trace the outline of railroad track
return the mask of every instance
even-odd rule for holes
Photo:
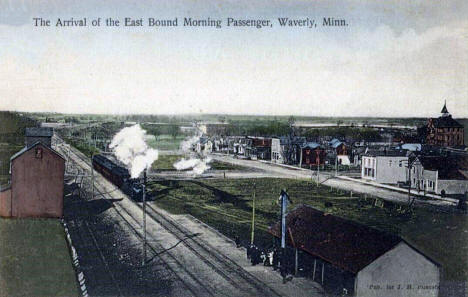
[[[257,291],[265,293],[265,296],[282,296],[274,290],[267,286],[229,258],[211,248],[209,243],[198,237],[191,237],[189,231],[172,219],[167,218],[165,214],[149,205],[147,205],[148,210],[147,215],[157,222],[180,240],[184,238],[190,238],[183,243],[204,262],[229,282],[246,293],[257,293],[252,296],[259,296]],[[242,281],[237,280],[239,275],[241,277]],[[249,289],[248,287],[253,287],[254,290]]]
[[[243,268],[229,258],[214,250],[209,243],[202,239],[194,236],[185,228],[161,212],[150,205],[148,207],[147,215],[174,236],[200,259],[204,263],[233,286],[240,290],[244,296],[281,296],[280,294],[243,269]],[[189,284],[178,275],[165,260],[166,266],[171,270],[194,296],[217,296],[224,293],[215,290],[203,283],[189,271],[188,271],[180,261],[170,253],[166,253],[171,259],[171,261],[177,263],[184,271],[197,285]],[[110,205],[118,214],[130,227],[141,240],[142,236],[134,225],[139,226],[138,221],[131,213],[124,208],[108,201]],[[95,184],[96,191],[102,196],[106,195],[112,199],[116,199],[112,193],[107,193],[100,185]],[[69,151],[88,166],[92,166],[91,162],[84,157],[77,153],[73,150]],[[147,245],[156,256],[162,247],[154,248],[155,242]],[[141,209],[143,207],[133,200],[128,199],[134,204]],[[88,172],[90,169],[75,162],[78,165]],[[132,224],[127,217],[131,218],[134,223]],[[148,239],[155,239],[150,234]],[[227,291],[225,294],[230,295]]]
[[[168,257],[182,269],[191,279],[196,285],[191,284],[182,278],[168,262],[160,257],[160,259],[164,264],[168,270],[172,272],[190,293],[194,296],[219,296],[214,291],[207,287],[198,278],[185,268],[185,266],[175,257],[168,253],[166,253]],[[138,220],[129,212],[124,208],[118,207],[113,203],[107,200],[105,200],[111,207],[130,228],[139,239],[143,240],[143,235],[141,234],[141,230],[138,230],[139,226]],[[104,197],[107,196],[112,199],[116,199],[112,194],[105,191],[96,183],[95,186],[95,191],[100,195]],[[151,251],[156,255],[163,249],[160,245],[157,249],[155,242],[147,245]],[[88,165],[90,165],[86,159],[75,152],[70,150],[75,156]],[[121,291],[118,283],[113,276],[112,280],[120,294]],[[101,248],[96,243],[92,243],[101,255],[102,255]],[[86,170],[89,170],[76,162],[74,163]],[[92,233],[91,229],[87,226],[88,232]],[[101,258],[107,267],[106,260]],[[129,221],[129,217],[133,222],[133,223]],[[150,240],[155,238],[148,237]],[[91,236],[95,238],[94,234]]]

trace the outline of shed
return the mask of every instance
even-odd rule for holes
[[[300,205],[291,211],[287,216],[286,221],[288,233],[286,238],[289,245],[327,263],[345,273],[352,275],[351,287],[345,288],[348,292],[354,292],[354,296],[419,296],[423,297],[438,296],[440,265],[398,236],[323,212],[305,205]],[[268,230],[271,234],[278,238],[282,235],[279,221]],[[397,291],[398,286],[405,288]],[[409,284],[412,289],[408,289]]]

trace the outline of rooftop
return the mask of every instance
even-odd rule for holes
[[[39,145],[49,150],[64,160],[66,159],[63,156],[53,149],[43,144],[39,141],[38,141],[29,147],[26,146],[22,149],[10,157],[10,162],[12,161],[26,152]]]
[[[438,178],[444,180],[464,180],[468,179],[467,177],[468,163],[468,159],[466,156],[462,156],[458,157],[452,156],[447,157],[443,156],[421,156],[417,158],[425,170],[438,171]]]
[[[27,137],[52,137],[53,135],[53,128],[43,128],[45,127],[40,128],[34,127],[29,127],[31,128],[26,128],[25,135]]]
[[[357,273],[369,264],[394,247],[399,243],[403,241],[399,236],[388,233],[329,214],[328,214],[305,205],[300,205],[289,213],[286,218],[289,236],[287,238],[288,244],[295,246],[342,269],[353,273]],[[279,222],[269,228],[269,232],[275,236],[280,238],[280,224]]]
[[[302,147],[302,148],[306,148],[315,149],[321,146],[319,145],[321,144],[319,144],[315,142],[309,142],[305,143]]]
[[[381,157],[404,157],[408,155],[407,151],[403,150],[394,150],[389,149],[385,150],[368,150],[365,154],[366,156]]]
[[[438,118],[432,118],[433,123],[436,128],[463,128],[464,126],[455,120],[453,119],[451,115],[447,115],[449,116],[442,116]]]

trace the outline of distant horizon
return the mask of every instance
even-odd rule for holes
[[[281,115],[281,114],[272,115],[268,114],[251,114],[207,113],[190,113],[170,114],[140,113],[119,114],[107,113],[90,113],[86,112],[82,113],[66,113],[50,111],[32,111],[34,112],[27,111],[5,110],[0,110],[0,112],[29,113],[27,114],[44,114],[67,115],[75,115],[114,116],[170,116],[178,117],[191,116],[231,116],[238,117],[236,116],[261,117],[288,117],[292,116],[298,118],[339,118],[362,119],[368,118],[369,119],[425,119],[439,117],[437,116],[428,117],[422,116],[399,117],[385,116],[318,116],[308,115],[286,114]],[[466,118],[468,121],[468,117],[452,117],[455,119],[465,120]]]

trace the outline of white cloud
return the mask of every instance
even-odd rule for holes
[[[307,34],[277,29],[273,31],[189,31],[180,29],[173,31],[84,30],[74,29],[57,31],[53,28],[38,31],[27,25],[16,27],[0,25],[0,39],[10,41],[0,51],[0,109],[40,111],[111,113],[185,113],[202,112],[276,114],[327,115],[425,116],[437,114],[444,99],[448,100],[449,110],[456,116],[468,116],[468,22],[453,22],[418,32],[408,29],[398,34],[385,24],[374,29],[351,28],[341,33],[322,31]]]

